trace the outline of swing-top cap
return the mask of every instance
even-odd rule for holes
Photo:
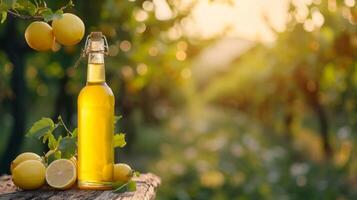
[[[91,39],[94,40],[98,40],[102,39],[103,35],[102,32],[91,32],[90,35]]]
[[[88,55],[90,53],[103,53],[107,55],[108,53],[108,44],[106,38],[102,33],[103,32],[91,32],[87,37],[85,45],[84,50],[85,55]]]

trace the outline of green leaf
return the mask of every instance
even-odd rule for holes
[[[42,118],[34,123],[26,135],[26,136],[33,137],[40,139],[42,137],[46,134],[50,132],[52,132],[55,127],[55,125],[51,118]]]
[[[36,14],[38,10],[38,9],[35,4],[34,5],[31,1],[27,0],[17,0],[16,4],[13,4],[12,9],[17,10],[21,10],[25,11],[31,15],[32,16]]]
[[[46,22],[51,21],[53,13],[53,11],[49,8],[47,8],[41,12],[41,14],[44,18],[44,19]]]
[[[8,9],[7,5],[3,4],[0,3],[0,12],[7,12],[9,8]]]
[[[1,0],[0,4],[4,5],[5,7],[10,8],[15,4],[16,4],[16,0]]]
[[[125,183],[121,183],[119,182],[114,184],[114,188],[113,192],[115,193],[119,193],[130,192],[136,191],[136,182],[131,180]]]
[[[47,22],[51,21],[55,19],[58,19],[62,17],[63,11],[60,9],[55,12],[54,12],[49,8],[45,8],[41,13],[41,15],[45,18],[43,19]]]
[[[2,3],[0,3],[0,12],[8,12],[6,11],[10,8],[9,5]]]
[[[57,144],[58,146],[63,138],[62,135],[60,135],[57,140]]]
[[[114,148],[119,147],[121,148],[125,146],[126,144],[125,138],[125,134],[123,133],[118,133],[120,134],[115,134],[114,137]]]
[[[7,13],[8,12],[4,11],[2,12],[1,13],[1,24],[4,23],[7,18]]]
[[[28,6],[26,5],[30,4],[32,3],[28,0],[17,0],[16,3],[15,2],[12,6],[12,9],[19,10],[23,10]]]
[[[13,3],[12,9],[17,10],[23,10],[26,8],[24,6],[19,3],[15,3],[14,5]]]
[[[63,138],[61,134],[57,139],[57,140],[54,146],[54,149],[58,149],[59,147],[59,145]],[[49,144],[48,143],[48,147],[51,149]]]
[[[116,124],[122,117],[123,116],[114,116],[114,124]]]
[[[134,171],[133,174],[134,176],[139,177],[140,176],[140,172],[138,171]]]
[[[45,134],[42,138],[42,143],[44,143],[45,144],[49,138],[49,134]]]
[[[78,133],[77,128],[76,128],[72,131],[71,136],[74,137],[72,138],[77,137]]]
[[[75,155],[77,146],[76,143],[76,138],[66,137],[63,137],[59,143],[58,150],[60,150],[62,154],[62,158],[70,158]]]
[[[63,10],[60,9],[56,11],[53,15],[53,16],[52,20],[62,18]]]
[[[127,183],[128,182],[116,181],[118,182],[114,182],[113,185],[113,190],[115,190]]]
[[[54,136],[53,134],[47,134],[48,136],[48,146],[50,150],[52,150],[56,149],[58,145],[57,141]]]
[[[38,12],[38,8],[32,3],[28,1],[28,2],[25,8],[26,8],[27,12],[32,16],[33,16]]]
[[[127,187],[129,192],[137,191],[136,190],[136,182],[131,180],[130,182],[129,180]]]
[[[72,0],[71,0],[67,3],[67,7],[74,7],[75,6]]]
[[[59,151],[55,151],[55,152],[48,156],[47,160],[47,164],[49,164],[55,160],[60,159],[61,159],[61,152]]]
[[[66,5],[59,9],[62,10],[62,11],[67,8],[74,7],[74,4],[72,0],[69,0]]]

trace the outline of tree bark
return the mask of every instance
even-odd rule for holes
[[[298,67],[295,71],[295,78],[297,83],[299,87],[302,91],[305,96],[307,102],[317,117],[320,130],[319,132],[321,137],[324,151],[326,157],[329,158],[332,156],[332,148],[328,138],[328,122],[327,118],[326,113],[322,104],[320,103],[318,95],[319,90],[319,86],[318,81],[313,79],[307,76],[306,69],[305,70],[303,66],[302,67]]]
[[[332,148],[329,141],[328,136],[328,124],[327,117],[325,111],[323,107],[320,103],[316,102],[312,104],[312,107],[318,119],[320,127],[320,134],[322,138],[323,146],[325,154],[328,158],[332,156]]]

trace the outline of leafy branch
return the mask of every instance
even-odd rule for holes
[[[72,132],[70,131],[69,130],[63,121],[61,116],[59,116],[58,119],[58,124],[63,126],[65,130],[66,130],[68,134],[72,135]]]
[[[35,138],[41,140],[45,145],[47,142],[48,148],[51,150],[45,155],[45,159],[48,164],[57,159],[64,158],[71,158],[77,154],[77,127],[72,131],[70,131],[63,121],[61,116],[59,116],[56,123],[50,118],[43,118],[35,122],[30,129],[26,135],[26,136]],[[118,133],[114,135],[114,148],[118,147],[123,148],[126,144],[125,137],[125,133]],[[66,133],[67,134],[61,134],[56,138],[54,134],[54,130],[58,130],[61,126]],[[121,118],[116,116],[114,121],[114,125]]]
[[[44,17],[39,15],[35,15],[33,16],[21,14],[15,11],[15,10],[10,9],[6,11],[8,12],[7,13],[13,16],[14,17],[15,17],[26,20],[32,19],[35,20],[44,20]],[[6,19],[7,18],[3,19],[5,18],[2,18],[2,23],[4,19],[4,22]]]
[[[124,183],[115,183],[113,189],[114,187],[113,192],[116,193],[131,192],[136,191],[136,182],[132,180],[129,181]]]
[[[54,11],[50,8],[49,8],[44,0],[36,0],[32,1],[28,0],[0,0],[0,10],[1,24],[6,20],[8,15],[18,18],[26,20],[43,20],[47,22],[61,17],[65,9],[72,7],[74,7],[73,1],[69,0],[65,5],[58,9],[59,10]]]

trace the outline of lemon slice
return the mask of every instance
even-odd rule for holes
[[[72,161],[67,159],[60,159],[52,162],[48,167],[46,171],[46,180],[49,185],[54,188],[61,189],[66,189],[71,187],[75,182],[77,177],[76,168],[76,167]]]

